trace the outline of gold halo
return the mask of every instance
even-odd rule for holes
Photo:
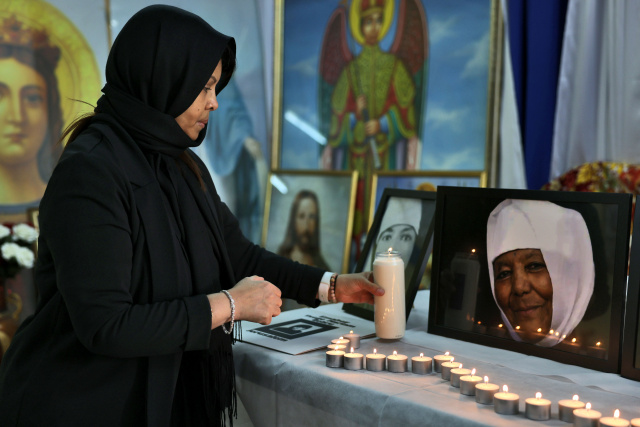
[[[350,28],[353,38],[362,46],[365,42],[364,37],[361,32],[360,23],[361,18],[360,11],[361,0],[352,0],[349,12],[349,18]],[[394,0],[385,0],[383,15],[383,22],[380,34],[379,33],[378,42],[379,42],[384,38],[390,27],[394,11]]]
[[[55,71],[60,95],[60,100],[63,118],[63,127],[67,126],[74,118],[81,114],[93,111],[92,107],[74,100],[81,100],[94,105],[101,94],[101,78],[95,56],[90,46],[83,35],[73,23],[59,10],[44,0],[5,0],[0,8],[0,20],[13,15],[27,27],[46,31],[51,44],[60,48],[61,56]]]

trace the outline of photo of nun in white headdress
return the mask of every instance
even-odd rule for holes
[[[577,211],[546,201],[506,199],[490,213],[487,224],[487,253],[491,288],[503,320],[513,340],[532,343],[546,347],[554,346],[570,334],[583,318],[594,290],[595,270],[592,247],[588,229],[584,219]]]

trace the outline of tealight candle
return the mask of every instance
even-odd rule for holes
[[[420,375],[428,374],[432,372],[432,358],[426,356],[422,353],[418,356],[412,357],[411,364],[412,372],[416,374],[422,374]]]
[[[484,376],[484,381],[475,385],[475,398],[477,403],[484,404],[493,404],[494,399],[494,395],[499,391],[499,386],[488,382],[489,378],[486,376]]]
[[[548,399],[543,399],[541,393],[537,392],[534,398],[527,398],[525,401],[525,416],[530,419],[535,420],[548,420],[550,417],[550,413],[551,403]]]
[[[332,368],[342,367],[343,365],[345,352],[341,350],[330,350],[326,352],[326,366]]]
[[[350,353],[344,354],[344,368],[351,370],[361,370],[363,367],[363,355],[360,353],[354,353],[354,348],[352,347]]]
[[[330,342],[333,344],[337,344],[342,345],[349,346],[350,342],[350,340],[349,339],[345,339],[342,335],[339,339],[334,339]]]
[[[350,346],[356,349],[360,347],[360,335],[355,333],[351,330],[349,333],[344,335],[343,337],[344,339],[348,339],[350,342]]]
[[[602,415],[599,411],[592,410],[590,402],[586,404],[584,409],[577,409],[573,411],[573,421],[575,427],[598,427],[599,420]]]
[[[463,368],[463,367],[462,363],[456,368],[452,368],[450,371],[450,378],[451,386],[459,388],[460,386],[460,379],[463,375],[467,375],[471,373],[470,369]]]
[[[460,377],[460,393],[466,395],[470,396],[474,396],[476,390],[475,385],[482,381],[481,377],[475,375],[477,369],[472,369],[471,374],[469,375],[465,375]]]
[[[346,345],[338,344],[329,344],[327,347],[328,349],[333,350],[339,350],[346,351]]]
[[[433,358],[433,366],[434,370],[437,374],[441,372],[441,364],[444,362],[448,362],[452,360],[454,356],[450,356],[449,352],[448,351],[443,355],[435,355]]]
[[[509,393],[507,385],[503,385],[503,392],[498,392],[494,394],[494,411],[499,414],[508,415],[515,415],[519,413],[519,395],[514,393]]]
[[[573,422],[573,411],[576,409],[580,409],[585,407],[585,403],[580,401],[578,395],[574,395],[572,399],[566,399],[558,401],[559,415],[559,419],[569,423]]]
[[[382,371],[385,369],[386,355],[378,353],[376,349],[374,348],[372,353],[366,355],[366,369],[370,371]]]
[[[441,363],[441,375],[442,379],[449,381],[450,377],[451,369],[458,368],[460,367],[460,363],[454,361],[454,357],[453,359],[452,357],[450,361]]]
[[[408,358],[406,355],[398,354],[397,351],[394,351],[393,354],[387,357],[387,363],[388,371],[398,373],[406,372],[408,364]]]
[[[599,425],[603,427],[627,427],[630,425],[629,421],[623,418],[620,418],[620,410],[616,409],[613,417],[602,417],[599,421]]]
[[[635,419],[631,419],[630,423],[632,427],[640,427],[640,418],[633,418]]]

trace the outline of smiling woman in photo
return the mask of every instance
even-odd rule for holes
[[[548,347],[558,344],[580,323],[593,293],[595,272],[590,236],[584,219],[577,211],[561,207],[553,203],[544,201],[507,199],[500,203],[489,216],[487,224],[487,252],[492,293],[511,336],[514,340],[528,342]]]

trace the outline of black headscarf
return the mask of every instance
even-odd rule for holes
[[[187,165],[185,150],[200,144],[206,134],[206,126],[195,141],[188,137],[175,120],[193,103],[207,83],[218,63],[222,60],[222,75],[215,88],[218,94],[229,81],[235,67],[235,40],[218,32],[198,16],[172,6],[157,5],[143,8],[127,22],[115,40],[107,61],[104,95],[99,99],[94,122],[107,124],[126,142],[139,146],[154,171],[160,188],[175,244],[184,255],[176,266],[180,279],[175,296],[207,294],[231,287],[232,272],[225,271],[219,251],[225,250],[216,239],[214,231],[219,225],[196,175]],[[231,414],[235,412],[234,372],[230,337],[217,328],[212,333],[209,350],[184,352],[175,390],[172,418],[175,425],[216,425],[225,423],[224,409]]]

